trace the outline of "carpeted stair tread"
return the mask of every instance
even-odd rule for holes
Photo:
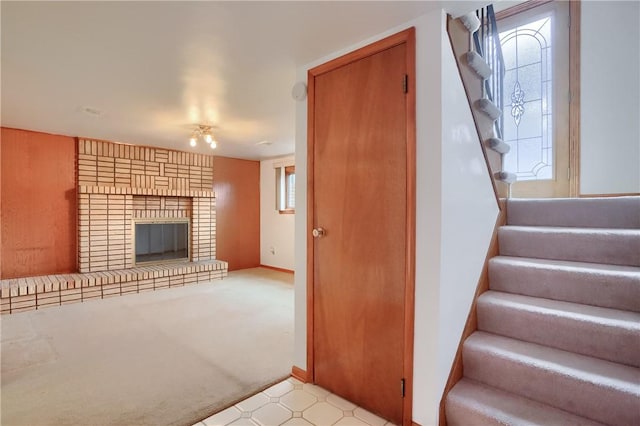
[[[594,357],[614,362],[640,367],[640,313],[591,306],[573,303],[493,291],[487,291],[478,298],[477,310],[479,330]]]
[[[640,267],[553,260],[504,256],[496,256],[489,261],[489,280],[491,289],[499,291],[611,308],[631,311],[640,312]]]
[[[636,425],[640,423],[640,411],[637,406],[640,399],[640,369],[599,359],[480,331],[471,335],[463,344],[464,373],[466,377],[509,392],[603,423],[621,425]]]
[[[630,197],[544,199],[511,199],[507,201],[508,225],[541,226],[584,227],[607,228],[617,228],[640,229],[640,197],[634,196]]]
[[[447,424],[453,426],[486,425],[507,425],[530,426],[538,425],[555,426],[604,426],[602,424],[532,400],[485,385],[476,381],[464,378],[448,393],[446,401],[446,414]]]
[[[517,226],[502,226],[498,231],[500,255],[597,263],[603,263],[615,265],[640,266],[640,230],[588,228]]]
[[[489,290],[478,297],[475,307],[478,330],[465,340],[462,347],[463,379],[447,394],[445,408],[447,423],[454,425],[640,425],[640,196],[628,197],[576,199],[507,199],[507,225],[498,228],[499,255],[490,260],[488,266]]]

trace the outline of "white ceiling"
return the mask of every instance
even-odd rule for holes
[[[295,102],[290,95],[298,67],[442,6],[464,12],[473,9],[479,2],[390,1],[316,2],[178,2],[144,1],[138,2],[17,2],[1,1],[1,126],[138,144],[189,150],[188,139],[194,123],[210,123],[216,127],[215,135],[220,144],[214,154],[239,158],[260,159],[293,153],[294,149],[294,124]],[[200,143],[195,152],[213,153],[205,144]]]

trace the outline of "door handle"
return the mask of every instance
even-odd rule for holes
[[[312,230],[312,234],[314,238],[318,238],[322,237],[326,235],[326,231],[321,227],[317,227],[319,228],[315,228]]]

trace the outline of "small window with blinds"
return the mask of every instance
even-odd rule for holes
[[[286,209],[295,210],[295,167],[291,166],[285,168],[285,172],[286,202]]]
[[[282,214],[293,214],[295,211],[295,166],[288,166],[284,167],[280,167],[276,168],[276,209]]]

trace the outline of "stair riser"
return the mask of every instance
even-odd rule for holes
[[[583,417],[575,416],[567,412],[527,399],[519,397],[511,393],[507,393],[467,379],[462,379],[447,396],[446,403],[446,416],[447,424],[452,426],[487,425],[505,425],[532,426],[536,425],[555,426],[603,426],[602,423],[591,421]]]
[[[507,206],[508,218],[507,223],[511,225],[538,226],[583,227],[606,228],[617,228],[640,229],[640,197],[617,197],[615,198],[571,199],[546,199],[542,200],[510,199]]]
[[[467,426],[473,424],[473,425],[492,426],[504,426],[504,423],[497,419],[492,417],[490,412],[484,412],[478,411],[458,400],[451,398],[447,398],[446,405],[446,418],[448,426]]]
[[[598,263],[618,265],[640,266],[640,232],[628,231],[593,233],[553,232],[541,232],[524,228],[518,228],[500,227],[498,234],[499,238],[500,254],[510,256]]]
[[[624,329],[622,325],[601,324],[587,321],[579,318],[555,315],[547,311],[533,311],[517,306],[506,306],[480,298],[478,305],[478,326],[479,330],[560,349],[589,356],[638,367],[640,363],[640,328],[636,324],[624,323]]]
[[[489,276],[490,288],[494,290],[537,297],[631,311],[640,312],[640,274],[626,273],[610,273],[580,270],[546,269],[544,267],[516,265],[502,262],[496,259],[491,259],[489,266]]]
[[[503,113],[494,103],[484,97],[483,99],[478,100],[475,104],[476,108],[492,120],[495,121]]]
[[[463,348],[464,375],[469,378],[503,390],[517,394],[596,421],[623,426],[637,425],[638,417],[638,394],[632,394],[605,384],[589,382],[580,378],[545,369],[533,363],[516,362],[512,359],[465,344]]]
[[[473,51],[469,51],[465,56],[468,64],[474,71],[478,76],[484,80],[488,79],[491,76],[492,72],[491,68],[479,54]]]

